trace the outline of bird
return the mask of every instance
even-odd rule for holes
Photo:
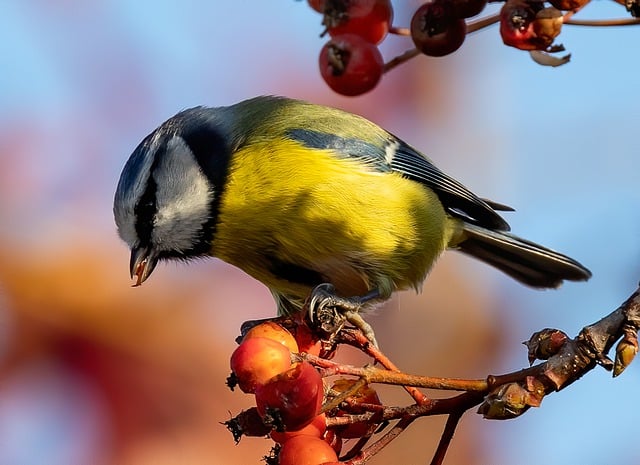
[[[131,250],[129,270],[136,287],[148,279],[159,261],[216,257],[238,268],[264,284],[273,293],[280,315],[302,310],[311,296],[314,303],[342,304],[357,327],[368,328],[359,315],[360,310],[389,299],[394,292],[413,288],[418,292],[435,262],[445,249],[457,250],[492,265],[523,284],[535,288],[556,288],[564,281],[585,281],[592,272],[570,257],[512,234],[501,212],[513,210],[508,206],[481,198],[438,168],[426,155],[366,118],[334,108],[279,96],[258,96],[229,106],[215,107],[198,106],[178,112],[143,139],[125,164],[115,191],[113,211],[119,236]]]

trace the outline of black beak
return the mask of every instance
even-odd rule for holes
[[[157,255],[154,253],[147,247],[135,247],[131,249],[130,268],[130,274],[132,279],[135,279],[134,287],[141,285],[151,274],[157,265],[158,259]]]

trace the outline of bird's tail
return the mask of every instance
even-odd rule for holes
[[[518,237],[508,232],[491,230],[473,224],[465,223],[463,227],[463,240],[456,245],[459,250],[483,261],[499,269],[519,281],[527,285],[538,288],[557,288],[564,280],[577,281],[583,281],[591,278],[591,272],[578,262],[564,255],[527,240]]]

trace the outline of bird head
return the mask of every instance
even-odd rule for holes
[[[186,259],[209,255],[214,232],[217,201],[226,171],[228,149],[216,109],[199,107],[181,112],[167,121],[145,138],[131,155],[122,172],[115,194],[113,211],[119,235],[131,249],[130,272],[135,285],[140,285],[150,276],[159,261],[165,259]]]

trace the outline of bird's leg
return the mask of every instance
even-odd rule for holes
[[[378,290],[373,290],[362,296],[351,297],[347,298],[336,295],[334,286],[328,283],[316,286],[311,292],[308,306],[309,317],[312,322],[317,321],[318,327],[328,334],[333,335],[337,333],[344,325],[347,321],[359,329],[372,344],[376,347],[378,346],[373,329],[360,315],[360,311],[364,304],[372,300],[379,298],[380,294]]]

